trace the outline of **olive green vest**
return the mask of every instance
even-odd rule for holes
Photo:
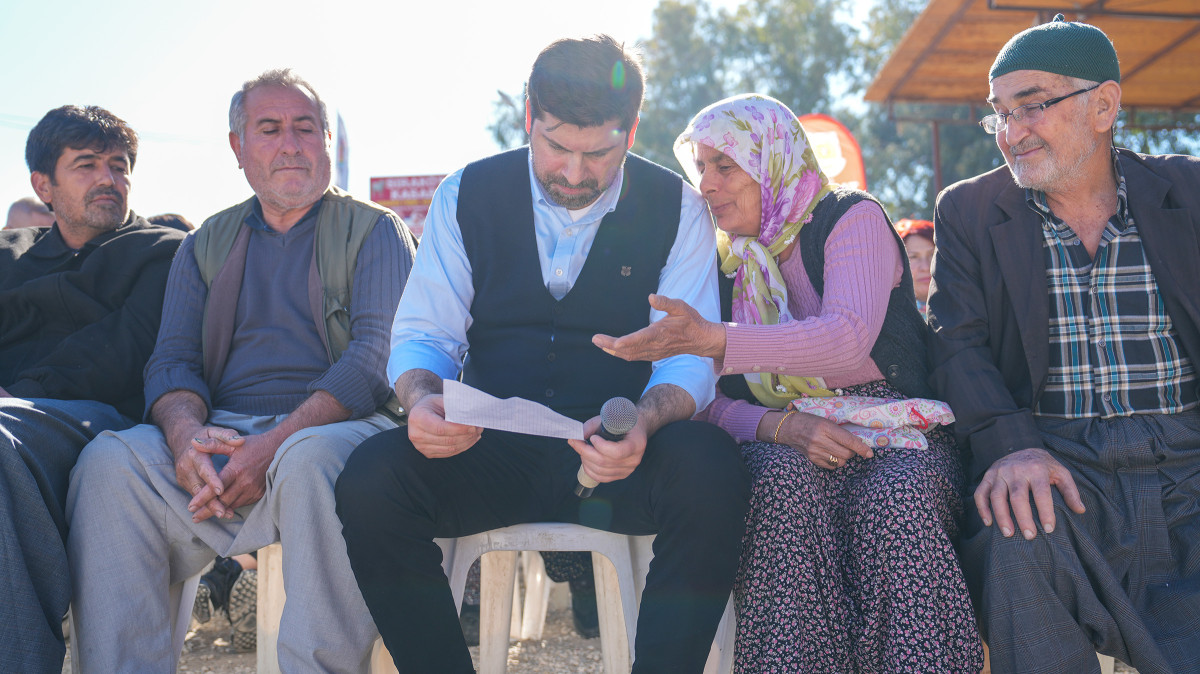
[[[332,365],[342,355],[350,342],[350,306],[353,290],[353,279],[359,251],[381,215],[392,215],[390,211],[376,204],[358,200],[332,185],[325,193],[317,217],[313,258],[309,273],[308,294],[317,329]],[[195,233],[194,253],[201,276],[209,291],[203,317],[202,346],[205,379],[211,390],[219,383],[230,347],[251,229],[243,224],[252,210],[253,198],[209,217]],[[389,411],[394,415],[398,405],[393,394],[380,411]]]

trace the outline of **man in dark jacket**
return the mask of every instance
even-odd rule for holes
[[[963,561],[995,672],[1099,672],[1095,651],[1119,658],[1143,672],[1200,672],[1200,453],[1200,300],[1200,159],[1182,156],[1148,156],[1112,148],[1112,130],[1120,105],[1120,71],[1114,46],[1098,28],[1057,20],[1026,30],[1009,41],[992,65],[990,102],[996,112],[980,122],[995,137],[1008,166],[950,187],[939,198],[936,210],[937,247],[928,315],[934,332],[934,384],[956,412],[959,440],[970,444],[969,471],[977,486],[965,531]]]
[[[82,447],[100,431],[130,427],[142,408],[142,370],[154,346],[169,266],[183,235],[172,229],[152,225],[129,210],[130,175],[137,155],[137,135],[126,123],[103,108],[66,106],[50,111],[30,133],[25,151],[35,193],[52,209],[55,221],[52,226],[0,231],[0,540],[4,540],[0,571],[0,672],[60,672],[64,654],[62,619],[68,607],[70,588],[64,542],[66,531],[64,508],[69,474]]]

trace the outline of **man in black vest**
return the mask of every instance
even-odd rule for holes
[[[658,534],[638,622],[634,672],[701,672],[736,570],[749,493],[748,477],[731,439],[715,427],[688,420],[711,399],[715,379],[709,359],[687,356],[632,364],[607,355],[590,343],[596,333],[625,334],[661,317],[646,302],[652,292],[686,299],[714,321],[718,315],[713,228],[701,198],[675,174],[629,153],[644,85],[639,62],[608,36],[554,42],[538,56],[528,82],[527,120],[531,146],[477,161],[444,181],[434,198],[417,261],[394,325],[388,376],[409,416],[409,426],[364,442],[352,456],[337,485],[338,509],[355,575],[377,625],[401,672],[473,672],[434,537],[455,537],[524,522],[568,521],[625,534]],[[589,444],[450,424],[445,420],[441,382],[461,374],[464,382],[496,396],[531,399],[584,422]],[[624,440],[612,443],[596,435],[601,404],[617,395],[637,400],[638,422]],[[600,484],[589,499],[573,493],[579,465]]]

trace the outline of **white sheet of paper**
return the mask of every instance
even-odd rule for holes
[[[584,439],[582,423],[560,414],[541,404],[519,398],[500,399],[455,380],[443,380],[443,394],[446,420],[455,423],[533,435],[571,439]]]

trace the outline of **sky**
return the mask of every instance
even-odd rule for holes
[[[331,109],[343,117],[349,142],[349,190],[368,199],[370,176],[448,173],[499,149],[487,131],[498,89],[519,94],[537,52],[556,38],[606,32],[629,43],[650,37],[655,0],[606,0],[602,2],[523,0],[348,0],[320,3],[307,0],[198,0],[0,0],[0,213],[19,197],[34,196],[23,154],[28,132],[48,110],[66,104],[102,106],[128,122],[141,137],[129,205],[142,216],[175,211],[196,222],[252,194],[228,145],[228,104],[243,82],[269,68],[290,66],[311,82]],[[720,0],[715,6],[737,6],[737,0]]]

